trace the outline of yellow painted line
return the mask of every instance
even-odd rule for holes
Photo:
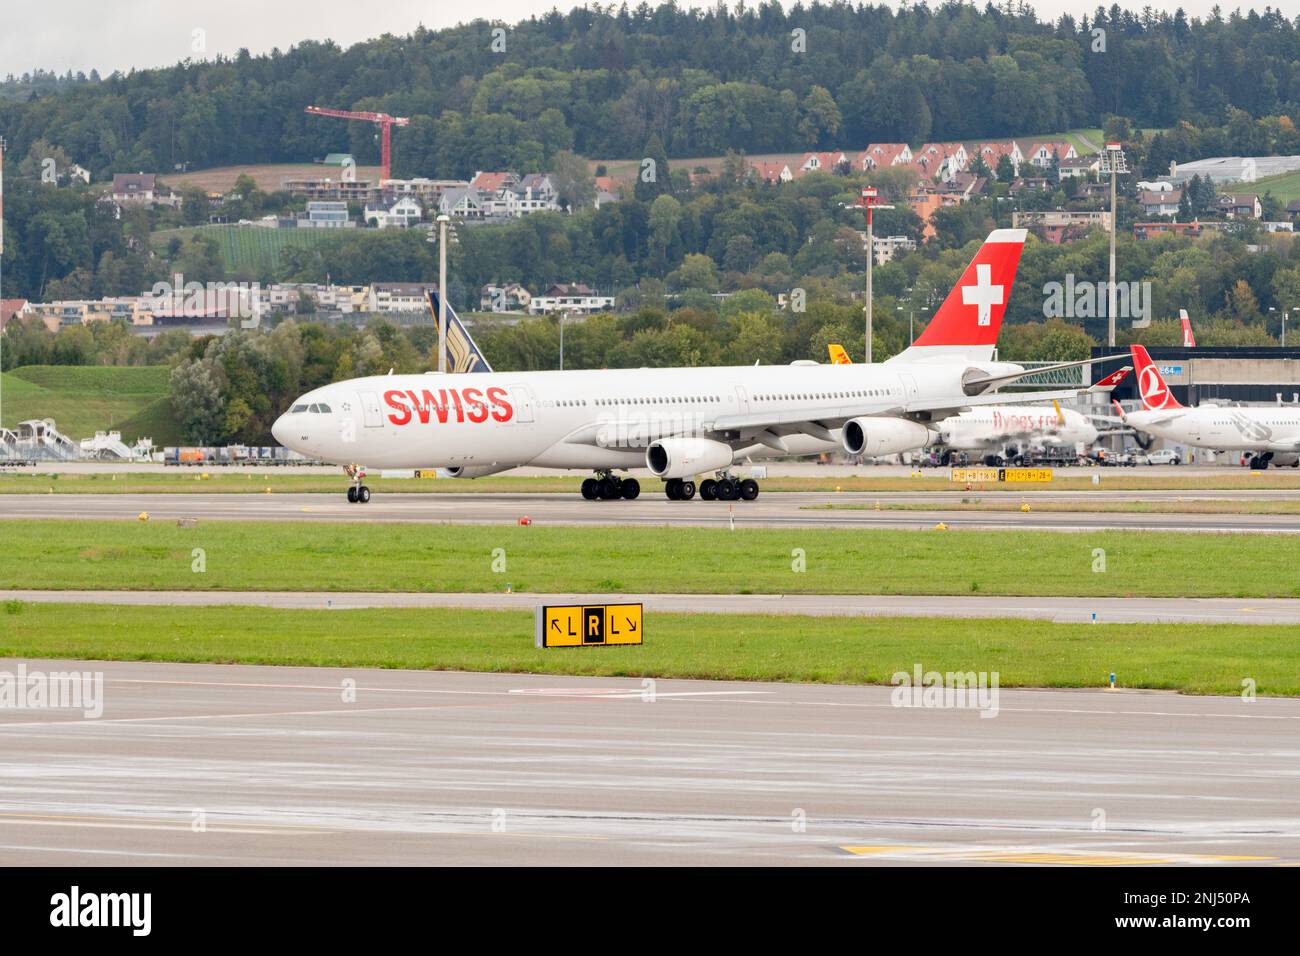
[[[937,852],[940,848],[913,846],[846,846],[839,849],[849,853],[862,856],[881,854],[904,853],[926,853]]]

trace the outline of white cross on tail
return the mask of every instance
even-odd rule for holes
[[[1004,304],[1004,286],[991,284],[991,266],[987,264],[976,264],[977,281],[975,285],[962,286],[962,304],[978,306],[978,326],[987,326],[991,324],[991,306]]]

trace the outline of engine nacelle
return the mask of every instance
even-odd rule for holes
[[[734,453],[730,445],[710,439],[698,438],[666,438],[651,443],[646,449],[646,462],[648,469],[658,478],[684,478],[708,471],[714,471],[729,467],[733,463]]]
[[[450,477],[469,479],[477,478],[499,473],[508,470],[515,466],[509,465],[483,465],[479,466],[462,466],[450,467],[445,470]]]
[[[923,424],[911,420],[889,417],[861,417],[847,421],[842,429],[842,445],[849,454],[867,457],[884,456],[921,448],[933,442],[938,436],[937,432]]]

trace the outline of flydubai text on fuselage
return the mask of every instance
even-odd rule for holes
[[[1190,408],[1178,403],[1144,346],[1134,345],[1132,349],[1137,384],[1143,404],[1143,410],[1127,413],[1126,422],[1137,430],[1185,445],[1222,451],[1238,450],[1255,452],[1251,467],[1266,468],[1270,465],[1300,465],[1300,407],[1242,407],[1205,404]]]
[[[334,462],[386,468],[445,467],[467,478],[525,465],[598,470],[648,468],[656,477],[681,480],[704,472],[721,471],[747,456],[805,454],[841,446],[854,454],[883,455],[925,446],[937,436],[932,422],[968,406],[1003,402],[991,389],[1029,374],[1019,365],[991,361],[1025,236],[1024,230],[997,230],[987,238],[916,344],[885,363],[869,365],[736,366],[732,367],[375,376],[333,384],[304,395],[273,426],[278,441],[306,455]],[[1054,392],[1033,397],[1070,397],[1074,392]]]

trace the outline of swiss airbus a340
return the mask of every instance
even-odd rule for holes
[[[883,363],[839,366],[797,361],[793,365],[492,373],[457,320],[448,330],[448,349],[455,372],[375,376],[334,383],[304,394],[272,426],[275,440],[307,456],[343,465],[352,480],[349,501],[369,501],[364,468],[443,468],[457,478],[475,478],[523,466],[594,470],[581,489],[587,499],[637,498],[640,481],[618,473],[642,469],[662,480],[668,498],[686,501],[697,494],[696,476],[709,475],[697,488],[703,499],[752,500],[759,494],[757,482],[731,474],[732,464],[751,458],[812,454],[842,448],[852,455],[881,456],[921,448],[937,438],[935,423],[963,409],[1009,401],[992,390],[1044,369],[994,361],[995,345],[1025,239],[1025,229],[998,229],[989,235],[914,345]],[[1077,390],[1017,394],[1017,401],[1073,397]],[[1068,368],[1100,359],[1048,367]]]

